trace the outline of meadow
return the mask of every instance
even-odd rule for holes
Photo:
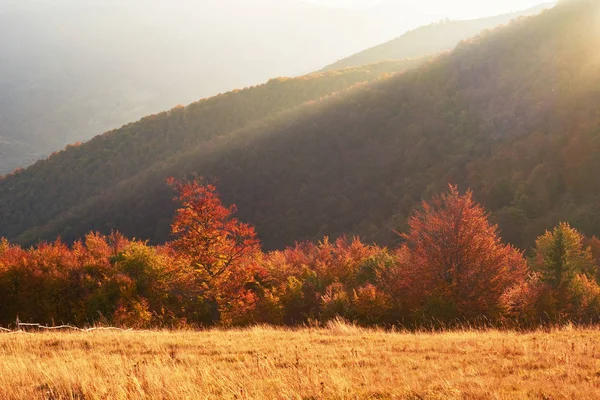
[[[579,329],[571,327],[525,333],[502,331],[398,332],[361,328],[337,321],[320,328],[285,329],[262,326],[237,330],[179,331],[119,331],[16,333],[0,333],[0,399],[213,399],[440,399],[567,399],[600,398],[600,330],[596,328]]]

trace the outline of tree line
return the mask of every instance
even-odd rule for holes
[[[564,222],[539,237],[527,254],[502,241],[497,227],[489,222],[487,212],[474,201],[472,192],[461,193],[454,185],[413,212],[399,246],[388,248],[365,243],[358,238],[324,239],[318,242],[303,242],[282,250],[263,252],[254,228],[235,217],[236,207],[223,205],[214,185],[202,180],[178,181],[170,178],[169,185],[175,190],[179,207],[171,224],[172,240],[164,245],[156,246],[115,233],[108,235],[92,233],[70,246],[59,240],[25,248],[0,240],[0,325],[8,326],[17,321],[86,326],[105,324],[133,327],[234,326],[262,323],[285,325],[322,323],[339,316],[363,325],[419,327],[483,322],[493,326],[529,327],[558,322],[592,323],[600,320],[600,240],[586,237]]]

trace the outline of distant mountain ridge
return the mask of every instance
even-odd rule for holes
[[[500,25],[505,24],[518,17],[535,15],[546,9],[551,8],[555,2],[542,4],[526,10],[473,20],[466,20],[460,21],[448,20],[421,27],[410,31],[401,36],[383,44],[365,50],[336,62],[324,68],[323,70],[332,70],[368,64],[385,60],[417,58],[451,50],[461,41],[472,37],[487,29],[492,29]]]
[[[382,42],[429,20],[426,15],[411,15],[401,20],[367,12],[318,7],[299,0],[179,0],[175,3],[164,0],[4,0],[0,5],[0,138],[0,175],[46,156],[70,143],[89,140],[96,135],[147,115],[230,90],[262,83],[273,77],[302,75],[320,68],[332,61]],[[379,60],[367,60],[366,65]]]
[[[344,10],[325,9],[296,0],[179,0],[175,2],[164,0],[53,0],[29,0],[5,1],[0,6],[0,137],[5,138],[0,143],[0,175],[28,164],[74,142],[88,140],[98,134],[151,114],[230,90],[262,83],[273,77],[302,75],[346,54],[374,44],[385,38],[371,21],[359,14]]]

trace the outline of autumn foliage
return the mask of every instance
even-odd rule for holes
[[[225,319],[230,321],[243,316],[257,300],[252,289],[255,285],[255,280],[263,275],[257,261],[260,250],[260,244],[253,227],[243,223],[232,216],[236,211],[235,206],[225,207],[216,193],[216,187],[209,184],[204,185],[196,181],[180,182],[170,179],[169,183],[176,191],[182,207],[177,210],[172,226],[174,241],[170,244],[186,270],[190,272],[190,282],[194,283],[193,293],[202,298],[210,315],[207,322],[215,322]]]
[[[460,194],[456,186],[427,202],[410,218],[407,231],[400,234],[403,243],[395,250],[364,243],[357,238],[324,239],[317,243],[299,243],[290,248],[264,253],[253,227],[235,218],[236,207],[222,204],[215,186],[198,181],[178,181],[171,179],[169,183],[176,193],[179,204],[172,225],[172,241],[163,246],[155,246],[114,233],[108,236],[92,233],[69,246],[59,240],[27,249],[0,240],[0,325],[11,325],[17,320],[52,324],[67,323],[81,325],[111,324],[133,327],[155,327],[237,325],[260,323],[291,325],[317,323],[340,317],[366,325],[402,325],[408,327],[473,322],[507,326],[525,326],[562,321],[591,322],[600,320],[600,287],[598,283],[598,239],[585,237],[567,224],[561,224],[538,239],[529,259],[519,250],[503,243],[497,227],[489,222],[487,212],[474,202],[472,193]]]
[[[592,248],[586,245],[587,240],[576,230],[566,223],[562,223],[538,238],[532,259],[530,263],[533,271],[529,279],[521,288],[517,288],[511,299],[508,303],[516,307],[517,314],[529,316],[537,320],[548,321],[562,320],[567,321],[588,322],[597,320],[600,313],[600,288],[597,281],[598,273],[598,263],[593,257]]]
[[[401,235],[407,243],[400,251],[399,260],[403,267],[401,284],[405,286],[407,297],[415,308],[421,309],[427,314],[446,318],[457,317],[497,316],[501,310],[501,296],[512,286],[520,284],[525,279],[527,266],[521,253],[511,246],[502,243],[496,226],[491,225],[484,210],[473,202],[471,191],[462,197],[456,187],[450,187],[449,192],[433,199],[431,203],[423,202],[422,211],[417,212],[409,221],[410,232]]]

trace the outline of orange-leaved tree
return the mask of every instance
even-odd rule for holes
[[[422,211],[418,211],[409,220],[409,232],[401,236],[407,241],[399,253],[403,281],[404,293],[412,309],[422,315],[448,320],[455,318],[498,317],[502,309],[501,302],[502,295],[511,287],[522,282],[527,275],[527,266],[522,253],[511,246],[503,244],[499,236],[497,227],[488,222],[488,216],[484,210],[474,202],[471,190],[461,196],[456,186],[450,186],[449,192],[436,197],[430,202],[423,202]]]
[[[172,227],[172,233],[175,237],[171,245],[190,269],[190,284],[194,286],[199,300],[205,303],[207,313],[205,322],[232,322],[243,317],[256,303],[256,282],[264,273],[255,261],[260,253],[260,243],[253,227],[233,217],[237,208],[233,205],[228,207],[224,206],[217,193],[215,186],[198,181],[177,181],[172,178],[167,181],[177,192],[181,207],[176,212]]]

